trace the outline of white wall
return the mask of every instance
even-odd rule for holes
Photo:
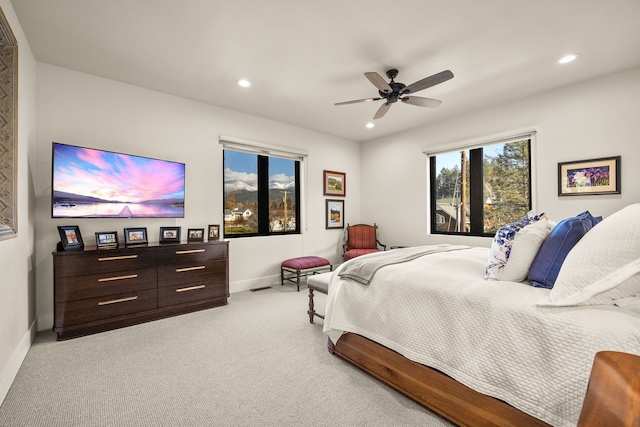
[[[37,63],[38,155],[38,177],[36,184],[37,309],[39,329],[51,328],[53,320],[53,288],[52,253],[59,239],[57,225],[79,225],[85,243],[92,243],[96,231],[118,230],[122,239],[122,230],[126,227],[147,227],[150,242],[157,242],[159,226],[181,226],[183,230],[223,223],[222,168],[222,149],[217,136],[222,135],[308,150],[304,190],[307,202],[302,206],[303,235],[230,239],[230,292],[279,283],[280,264],[284,259],[306,255],[318,255],[339,262],[342,230],[325,230],[325,209],[322,188],[322,170],[346,171],[348,188],[345,211],[347,221],[354,222],[360,220],[359,144],[354,142],[172,96],[42,63]],[[52,141],[187,163],[185,219],[96,219],[64,220],[51,218],[51,145]]]
[[[534,208],[546,212],[551,219],[560,220],[588,209],[592,214],[606,216],[627,205],[640,202],[640,181],[634,177],[640,162],[640,146],[637,126],[640,109],[640,68],[638,68],[540,95],[473,112],[438,123],[362,144],[361,168],[362,172],[362,221],[377,222],[380,227],[380,236],[384,243],[395,245],[413,245],[445,242],[489,246],[491,238],[468,238],[456,236],[429,236],[427,229],[427,157],[421,153],[427,147],[451,144],[529,127],[537,128],[537,143],[535,179],[537,186]],[[557,163],[562,162],[621,155],[621,195],[557,197]]]
[[[34,216],[35,206],[33,180],[36,151],[35,147],[36,115],[35,81],[36,63],[9,0],[0,0],[0,5],[18,42],[18,84],[17,197],[17,217],[18,233],[16,237],[0,241],[0,404],[2,403],[35,335],[35,286],[34,263]]]

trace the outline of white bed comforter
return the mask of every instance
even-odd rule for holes
[[[525,283],[486,281],[482,278],[488,261],[488,248],[471,248],[452,252],[436,253],[379,269],[369,286],[339,278],[339,272],[346,264],[342,264],[331,279],[326,307],[324,330],[335,342],[343,331],[356,333],[379,343],[414,361],[437,369],[475,390],[502,400],[521,410],[554,426],[575,426],[579,417],[595,353],[602,350],[612,350],[640,354],[640,313],[614,306],[564,307],[539,307],[534,305],[550,292],[546,289],[534,288]]]

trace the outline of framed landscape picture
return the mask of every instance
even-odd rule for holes
[[[558,164],[558,196],[587,195],[621,194],[620,166],[621,156],[559,163]]]
[[[336,200],[326,199],[326,229],[340,228],[344,228],[344,200]]]
[[[323,173],[323,183],[324,195],[335,196],[346,196],[346,173],[324,170]]]

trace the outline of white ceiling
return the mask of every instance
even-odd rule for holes
[[[640,65],[640,0],[170,0],[11,0],[37,61],[51,64],[358,141],[368,140],[490,105],[535,94]],[[444,101],[436,110],[398,103],[371,129],[365,128],[382,101],[334,107],[335,102],[379,96],[376,89],[362,74],[372,70],[384,76],[390,67],[400,71],[396,81],[408,84],[449,68],[455,78],[416,94]],[[572,64],[558,65],[558,58],[574,51],[581,56]],[[245,90],[234,83],[239,78],[249,78],[253,86]]]

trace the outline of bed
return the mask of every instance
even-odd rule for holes
[[[611,216],[585,234],[566,257],[553,289],[532,286],[526,281],[486,280],[487,268],[492,248],[440,245],[400,249],[356,258],[339,266],[330,281],[323,329],[328,334],[330,351],[459,425],[531,425],[576,426],[579,417],[595,353],[608,350],[640,355],[640,274],[640,204]],[[355,262],[375,273],[359,281],[362,270],[353,270]],[[571,292],[571,286],[579,286],[580,299]],[[606,243],[617,238],[615,246]]]

